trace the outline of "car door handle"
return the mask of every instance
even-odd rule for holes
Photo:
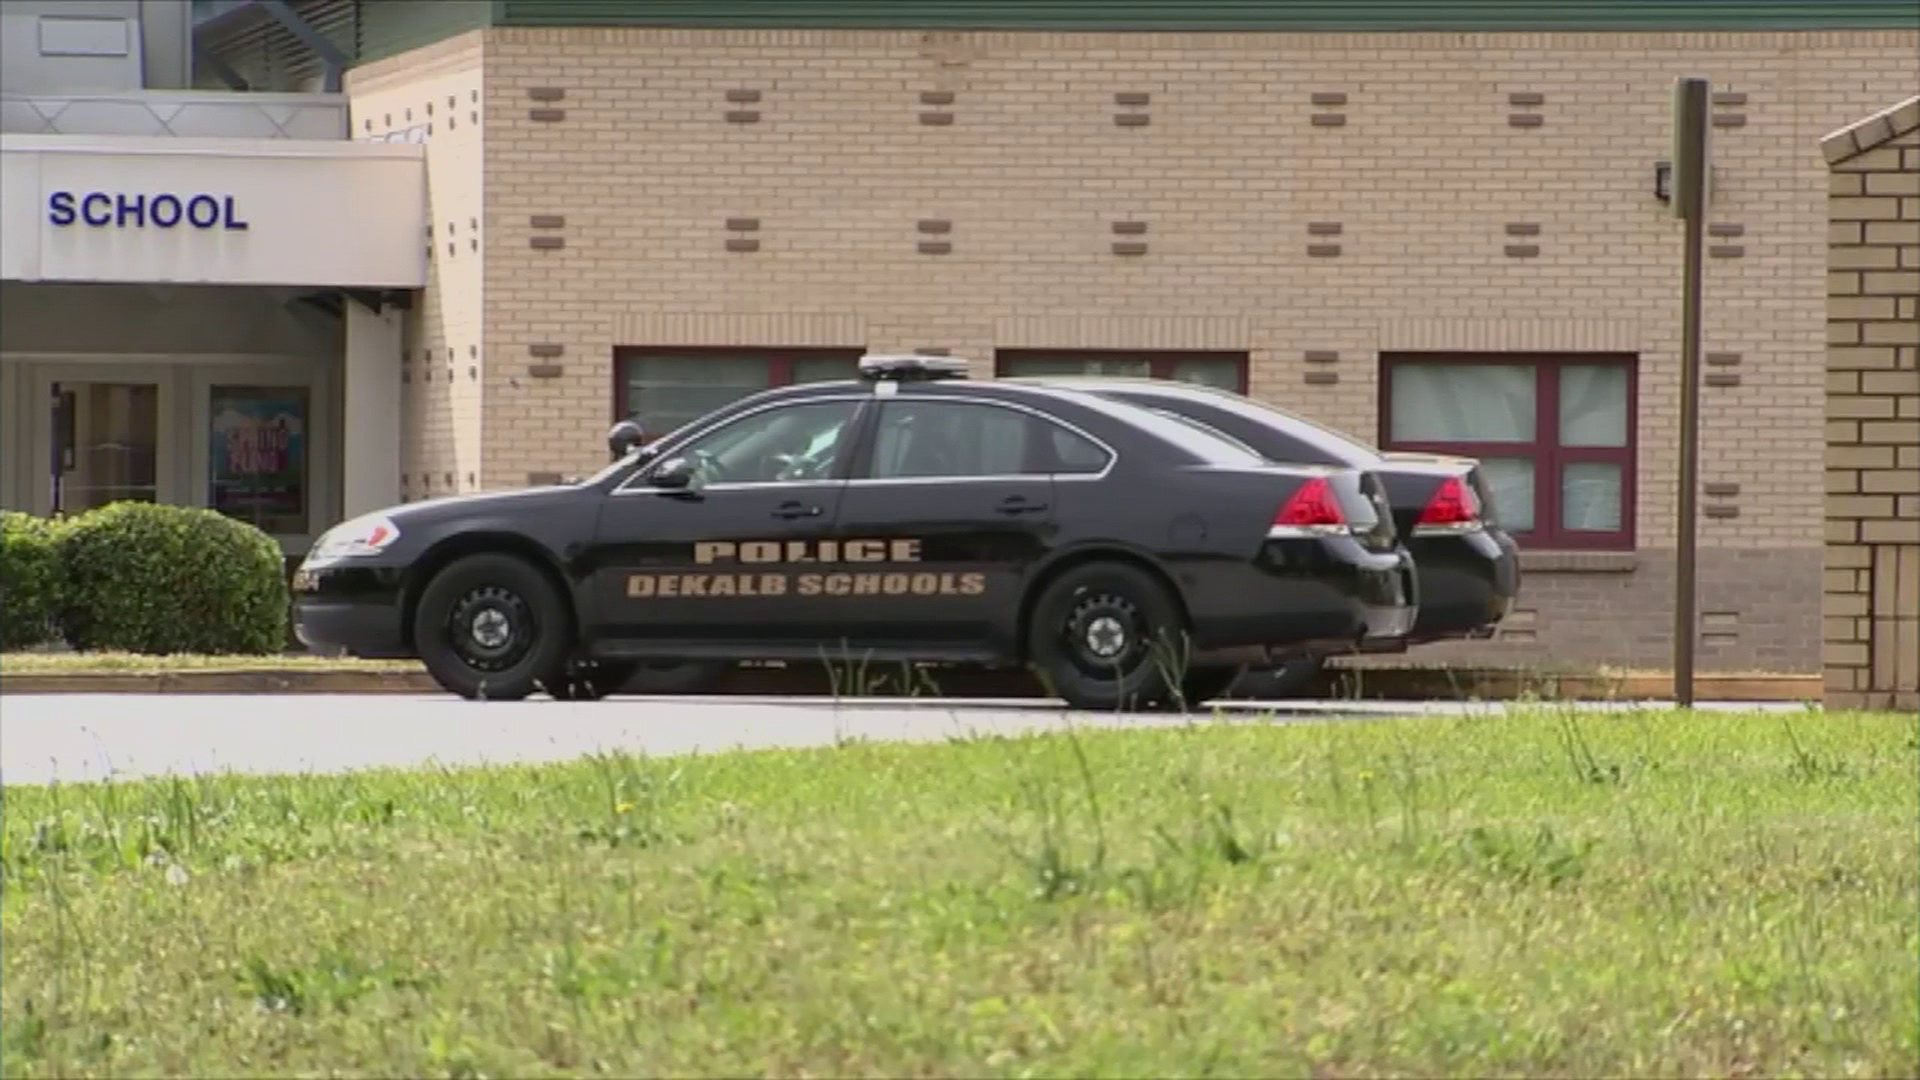
[[[1019,496],[1014,496],[1003,500],[996,508],[999,513],[1011,515],[1044,511],[1047,507],[1047,503],[1033,502]]]
[[[818,505],[801,503],[796,501],[789,501],[778,506],[772,513],[774,517],[784,519],[793,519],[818,516],[823,512]]]

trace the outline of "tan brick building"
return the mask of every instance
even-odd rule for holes
[[[831,3],[797,3],[781,28],[732,25],[712,4],[651,5],[686,25],[512,26],[513,16],[353,68],[345,77],[354,137],[426,142],[432,283],[408,318],[399,492],[408,499],[540,483],[597,466],[607,423],[632,413],[656,429],[767,383],[843,373],[861,351],[936,347],[974,360],[980,375],[1090,366],[1217,381],[1390,446],[1457,448],[1487,461],[1500,511],[1525,547],[1522,608],[1496,641],[1428,651],[1534,664],[1661,666],[1670,655],[1680,233],[1659,192],[1673,77],[1713,80],[1715,171],[1707,288],[1701,560],[1702,668],[1817,671],[1821,646],[1827,172],[1821,138],[1913,88],[1920,21],[1895,4],[1866,23],[1773,27],[1677,17],[1664,28],[1594,29],[1596,5],[1558,0],[1524,28],[1501,25],[1485,4],[1461,7],[1454,30],[1395,30],[1353,14],[1354,30],[1115,27],[965,28],[847,27]],[[1191,24],[1203,10],[1260,6],[1217,2],[1178,9]]]
[[[1827,548],[1825,582],[1825,666],[1828,706],[1920,709],[1920,96],[1915,96],[1830,135],[1821,145],[1832,170],[1829,204],[1827,429]]]

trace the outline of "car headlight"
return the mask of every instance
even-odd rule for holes
[[[347,521],[329,530],[318,539],[308,554],[308,561],[320,561],[369,556],[381,552],[398,540],[401,534],[396,524],[384,516],[368,516]]]

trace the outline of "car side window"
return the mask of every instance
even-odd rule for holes
[[[998,477],[1045,472],[1033,466],[1036,420],[1023,411],[984,403],[928,400],[887,401],[881,408],[868,475],[876,479]]]
[[[1110,452],[1092,440],[1058,424],[1048,423],[1046,427],[1052,456],[1052,471],[1062,474],[1075,475],[1095,474],[1106,467],[1111,456]]]
[[[661,455],[660,461],[683,457],[692,460],[704,484],[746,484],[812,481],[830,478],[841,454],[847,449],[859,401],[807,401],[781,405],[743,416]]]

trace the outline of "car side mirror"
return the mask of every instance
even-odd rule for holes
[[[678,457],[668,460],[648,475],[648,481],[653,487],[670,490],[697,490],[697,466],[690,458]]]
[[[617,461],[631,451],[633,447],[645,441],[644,429],[637,423],[630,420],[623,420],[613,425],[607,436],[607,445],[613,459]]]

